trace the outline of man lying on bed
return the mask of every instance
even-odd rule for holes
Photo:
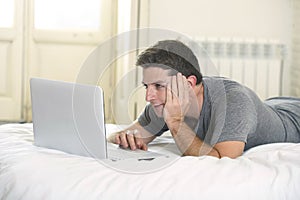
[[[202,77],[197,59],[189,47],[178,41],[172,40],[166,40],[157,43],[140,54],[136,63],[143,68],[143,81],[146,91],[146,100],[149,104],[145,108],[138,120],[125,130],[111,135],[107,140],[126,148],[147,150],[147,144],[167,130],[170,131],[178,147],[183,154],[191,156],[208,155],[220,158],[225,156],[235,158],[241,155],[243,151],[258,145],[279,142],[300,142],[300,99],[284,97],[272,98],[262,102],[255,93],[248,88],[234,81],[219,77]]]

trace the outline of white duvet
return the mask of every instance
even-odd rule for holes
[[[274,144],[264,145],[251,149],[242,156],[236,159],[223,158],[219,159],[210,156],[194,157],[182,157],[176,156],[177,149],[174,144],[167,145],[164,152],[169,154],[171,158],[161,158],[150,161],[142,161],[130,160],[117,162],[105,161],[98,161],[91,158],[82,157],[48,149],[40,148],[33,145],[32,124],[10,124],[0,126],[0,200],[16,200],[20,199],[37,200],[46,200],[51,199],[55,200],[80,199],[88,200],[97,199],[203,199],[247,199],[296,200],[300,199],[300,144]],[[158,150],[167,140],[159,140],[149,149]],[[115,127],[109,125],[110,131]]]

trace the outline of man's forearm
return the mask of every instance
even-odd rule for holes
[[[175,141],[180,151],[186,156],[194,156],[209,155],[214,156],[220,158],[220,155],[218,151],[208,144],[204,142],[198,137],[196,135],[193,130],[189,127],[183,122],[181,122],[181,123],[173,127],[178,127],[176,128],[171,128],[170,130]]]

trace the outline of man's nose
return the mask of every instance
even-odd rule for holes
[[[149,102],[154,99],[155,99],[156,93],[155,88],[151,86],[147,86],[149,87],[146,89],[146,101]]]

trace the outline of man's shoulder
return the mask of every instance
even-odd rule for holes
[[[205,90],[206,95],[204,95],[209,97],[211,101],[221,100],[225,100],[231,99],[236,101],[240,103],[244,101],[244,102],[248,102],[248,100],[257,100],[257,96],[252,90],[238,82],[224,77],[204,77],[203,79],[203,83]]]
[[[215,86],[219,84],[222,84],[226,86],[230,85],[235,86],[243,86],[242,84],[234,80],[230,79],[226,77],[218,76],[204,76],[203,79],[203,83],[208,85]]]
[[[252,90],[250,89],[244,85],[236,81],[225,77],[211,76],[209,77],[203,77],[203,84],[211,93],[213,92],[218,93],[222,92],[226,93],[231,92],[248,92]]]

